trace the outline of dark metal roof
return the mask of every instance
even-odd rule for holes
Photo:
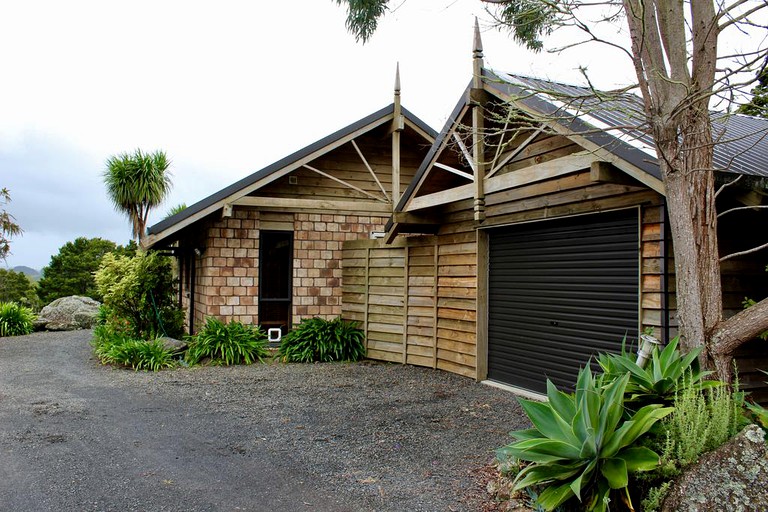
[[[242,179],[186,208],[180,212],[157,223],[148,228],[148,234],[157,234],[187,219],[266,177],[323,148],[386,116],[394,114],[394,103],[371,114],[305,147]],[[401,108],[403,116],[408,120],[433,137],[437,137],[437,132],[405,108]]]
[[[652,136],[648,133],[642,99],[632,93],[610,94],[585,87],[566,84],[540,79],[502,73],[484,69],[483,76],[486,89],[507,101],[514,101],[531,110],[552,119],[570,130],[658,179],[662,179]],[[713,130],[716,141],[714,160],[716,170],[768,178],[768,119],[735,114],[714,114],[713,119]],[[431,161],[456,123],[463,108],[469,101],[469,85],[458,103],[397,206],[398,211],[402,210],[429,168]]]
[[[630,152],[629,146],[641,151],[655,159],[656,155],[653,139],[647,129],[642,99],[632,93],[614,94],[604,93],[588,88],[515,75],[494,72],[487,77],[495,77],[512,86],[516,85],[529,97],[532,91],[543,100],[556,108],[555,113],[565,119],[570,115],[580,118],[587,126],[608,130],[612,137],[621,143],[615,147],[620,152]],[[768,178],[768,119],[736,114],[712,112],[713,136],[716,142],[714,157],[715,170]]]

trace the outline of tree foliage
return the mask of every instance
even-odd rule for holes
[[[758,84],[751,90],[752,97],[749,102],[739,107],[738,112],[744,114],[760,117],[764,117],[768,118],[768,65],[764,65],[757,77]]]
[[[4,209],[0,209],[0,259],[5,260],[10,252],[10,246],[11,238],[21,234],[22,230],[19,225],[15,222],[15,218]],[[2,188],[0,191],[0,207],[9,203],[11,199],[8,189]]]
[[[11,270],[4,269],[0,269],[0,302],[15,302],[31,308],[36,309],[39,303],[36,293],[36,289],[35,285],[25,274]]]
[[[96,238],[89,239],[84,237],[80,237],[61,247],[56,255],[52,256],[49,264],[42,271],[43,276],[38,283],[38,295],[43,304],[47,304],[61,297],[76,295],[89,297],[101,301],[101,296],[96,287],[94,276],[105,254],[118,250],[122,252],[127,249],[118,246],[112,241]]]
[[[103,303],[110,315],[110,322],[125,322],[129,335],[135,338],[147,340],[163,335],[179,337],[183,330],[183,312],[176,305],[176,282],[173,276],[171,259],[155,252],[149,253],[138,252],[135,256],[131,257],[109,253],[104,256],[101,266],[95,275],[97,289],[103,298]]]
[[[136,240],[141,240],[145,233],[149,212],[161,204],[169,193],[172,185],[169,169],[170,163],[164,152],[158,151],[149,154],[137,149],[132,154],[124,153],[111,157],[106,161],[107,168],[103,175],[109,197],[116,209],[128,218],[132,226],[132,235]]]

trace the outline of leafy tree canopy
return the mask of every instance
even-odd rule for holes
[[[39,281],[38,295],[43,304],[47,304],[61,297],[73,295],[86,296],[99,300],[103,299],[95,286],[94,273],[98,268],[105,254],[113,252],[129,255],[136,254],[136,243],[130,244],[126,247],[118,246],[113,242],[99,238],[88,239],[84,237],[80,237],[72,242],[68,242],[60,248],[58,253],[52,257],[48,266],[43,269],[43,276]]]
[[[0,269],[0,302],[16,302],[28,307],[37,308],[38,302],[35,286],[25,274],[5,269]]]
[[[107,168],[103,175],[109,198],[113,203],[117,211],[126,215],[131,223],[133,237],[140,240],[144,236],[149,212],[161,204],[169,193],[172,185],[169,170],[170,162],[163,151],[156,151],[152,153],[147,153],[137,149],[132,154],[124,153],[111,157],[106,161]]]

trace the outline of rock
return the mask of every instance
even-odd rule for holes
[[[39,323],[44,324],[46,330],[59,331],[82,329],[92,328],[95,323],[100,305],[99,302],[87,297],[72,296],[57,299],[42,309],[38,318]]]
[[[697,464],[680,476],[674,483],[663,503],[662,512],[679,512],[764,511],[768,510],[768,449],[763,430],[755,425],[749,425],[738,435],[721,447],[702,456]]]
[[[186,349],[188,345],[186,341],[179,340],[166,336],[159,339],[165,348],[171,350],[175,353],[180,352]]]

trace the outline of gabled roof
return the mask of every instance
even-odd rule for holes
[[[321,156],[353,138],[369,131],[393,119],[395,106],[391,104],[311,144],[195,203],[180,212],[149,227],[146,245],[150,247],[183,228],[222,208],[227,204],[252,192],[271,182],[288,170],[292,170]],[[433,140],[438,133],[405,108],[400,109],[407,125],[424,135],[426,139]]]
[[[662,178],[652,137],[647,133],[642,99],[630,93],[608,95],[588,88],[483,69],[483,83],[485,91],[525,112],[547,120],[547,124],[556,125],[559,132],[586,148],[609,156],[615,165],[652,188],[663,193]],[[768,119],[734,114],[718,115],[713,118],[713,135],[720,143],[715,146],[714,165],[720,171],[768,178]],[[395,211],[403,211],[415,194],[470,105],[470,83],[397,206]]]

